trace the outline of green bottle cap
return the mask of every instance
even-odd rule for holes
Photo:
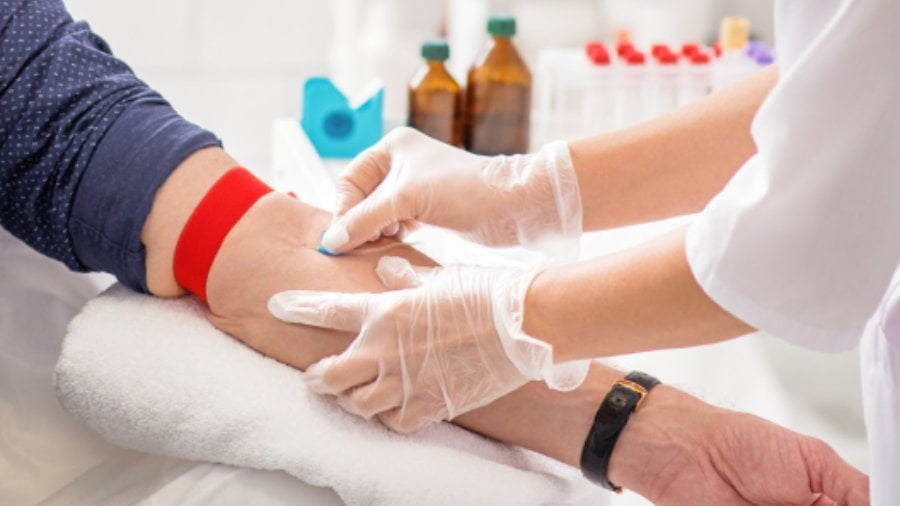
[[[487,25],[487,30],[489,34],[493,36],[508,37],[512,36],[516,34],[516,22],[514,17],[507,15],[497,15],[489,18]]]
[[[438,60],[443,61],[449,59],[449,46],[446,40],[440,39],[432,39],[424,42],[421,47],[421,56],[426,60]]]

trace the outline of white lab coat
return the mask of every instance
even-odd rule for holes
[[[896,52],[900,38],[900,3],[896,0],[777,0],[776,33],[781,78],[753,121],[752,131],[758,151],[690,226],[687,241],[687,256],[695,277],[710,297],[735,316],[762,330],[813,349],[837,351],[862,343],[864,398],[870,448],[873,504],[900,504],[900,345],[900,274],[895,275],[900,257],[900,65]]]

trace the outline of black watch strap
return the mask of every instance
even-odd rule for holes
[[[621,492],[621,488],[613,484],[608,477],[609,460],[619,436],[632,412],[637,409],[643,399],[652,388],[660,383],[657,379],[645,373],[633,371],[622,380],[617,381],[606,395],[597,412],[583,447],[580,461],[583,475],[591,481],[617,493]]]

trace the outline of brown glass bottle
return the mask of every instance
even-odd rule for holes
[[[516,30],[515,19],[507,16],[494,16],[488,22],[488,32],[492,36],[482,54],[468,73],[465,107],[464,135],[466,148],[475,153],[488,155],[522,153],[528,150],[531,101],[531,73],[511,41]]]
[[[449,57],[449,47],[446,41],[440,40],[427,41],[422,45],[421,53],[427,64],[418,71],[408,86],[409,104],[408,125],[415,128],[436,139],[455,146],[462,146],[463,137],[462,92],[461,88],[446,69],[443,62]]]

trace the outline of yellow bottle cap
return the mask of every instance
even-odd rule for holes
[[[749,39],[750,31],[750,24],[747,18],[735,16],[723,17],[720,28],[720,43],[722,50],[744,49]]]

